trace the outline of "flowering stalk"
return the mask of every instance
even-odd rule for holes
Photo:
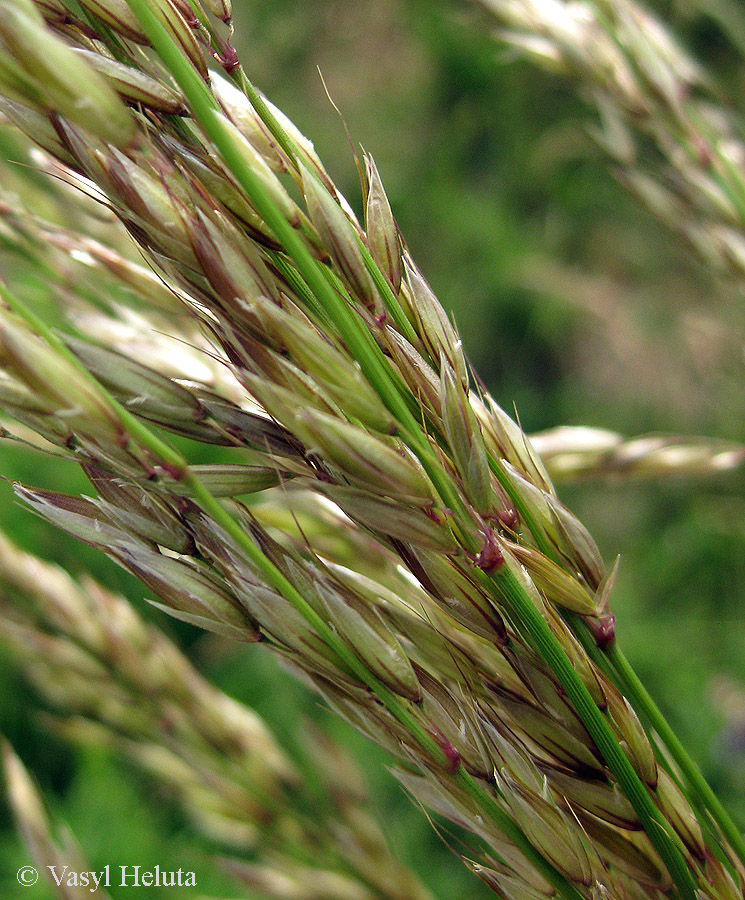
[[[196,72],[179,51],[144,0],[127,0],[148,36],[184,92],[195,116],[254,205],[299,267],[310,287],[329,315],[368,379],[399,424],[403,437],[416,454],[440,496],[442,502],[456,513],[456,520],[466,518],[461,536],[466,550],[474,552],[478,546],[466,531],[470,517],[464,503],[442,472],[428,442],[388,373],[384,358],[366,331],[321,274],[306,247],[249,166],[216,113],[215,104]],[[683,896],[692,900],[695,890],[682,856],[667,830],[666,823],[652,802],[586,687],[579,678],[560,644],[532,603],[526,591],[509,568],[494,567],[485,577],[495,582],[496,592],[522,627],[530,642],[548,664],[569,696],[576,710],[635,809],[655,847],[664,860]],[[318,625],[306,613],[306,617],[318,630]],[[297,597],[292,603],[300,608]]]
[[[403,761],[401,778],[410,790],[484,839],[488,848],[477,872],[503,897],[518,891],[577,898],[597,889],[621,895],[651,887],[692,898],[698,888],[734,897],[740,861],[725,840],[714,851],[672,776],[658,764],[644,729],[603,668],[588,635],[607,645],[613,638],[604,568],[589,534],[559,502],[544,467],[517,426],[488,398],[472,391],[459,338],[401,241],[373,163],[365,166],[366,228],[361,227],[304,138],[265,103],[263,119],[239,91],[195,62],[182,36],[180,51],[149,4],[135,0],[138,40],[151,42],[193,116],[182,122],[150,100],[131,113],[139,134],[115,145],[90,122],[68,121],[61,107],[50,120],[63,145],[61,160],[100,189],[153,263],[178,286],[185,311],[202,324],[216,357],[229,367],[244,396],[229,403],[78,339],[65,345],[8,291],[0,338],[10,410],[23,422],[82,461],[100,496],[96,501],[19,487],[20,494],[43,514],[136,573],[177,616],[228,636],[270,642],[346,717]],[[267,504],[233,501],[226,472],[200,473],[153,431],[153,423],[203,441],[249,447],[277,476]],[[34,83],[6,86],[43,117]],[[198,17],[193,29],[215,50],[215,34]],[[74,18],[65,20],[65,41],[82,40]],[[292,529],[298,501],[311,528]],[[140,54],[130,53],[127,64],[139,69]],[[93,50],[106,42],[97,31]]]
[[[325,621],[283,572],[224,508],[189,466],[186,458],[165,443],[140,421],[134,417],[97,382],[44,323],[0,282],[0,296],[12,310],[32,325],[58,355],[55,363],[62,369],[66,363],[82,380],[81,388],[90,390],[91,412],[107,411],[120,421],[107,423],[114,426],[126,451],[136,457],[146,450],[151,452],[158,467],[185,487],[191,496],[247,557],[267,584],[291,604],[349,672],[370,689],[419,746],[424,753],[438,765],[450,771],[458,787],[482,806],[485,812],[546,880],[567,900],[574,900],[579,897],[572,885],[538,851],[515,822],[472,777],[448,742],[444,745],[423,724],[416,711],[404,704],[396,693],[365,664],[365,653],[353,653],[331,624]],[[147,577],[135,558],[129,566],[146,581]],[[250,639],[259,639],[260,632],[249,629]],[[237,623],[233,617],[227,623],[232,630]],[[36,498],[30,493],[25,496],[32,503]],[[41,502],[54,502],[37,494]],[[205,620],[183,616],[196,623]],[[417,684],[417,699],[421,693]],[[224,626],[215,630],[225,632]]]
[[[584,427],[561,426],[547,431],[530,435],[532,443],[555,482],[600,478],[619,480],[654,479],[662,477],[707,475],[730,470],[741,465],[745,456],[745,448],[738,444],[710,439],[658,434],[645,435],[629,439],[609,430]]]

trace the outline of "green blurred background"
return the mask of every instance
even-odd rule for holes
[[[742,297],[698,267],[685,250],[625,194],[587,133],[593,113],[566,83],[521,62],[497,44],[468,4],[445,0],[235,0],[238,42],[248,73],[314,142],[332,177],[358,209],[360,191],[343,125],[326,97],[318,69],[353,138],[374,155],[411,252],[460,327],[469,356],[498,401],[531,432],[563,423],[607,427],[631,435],[652,431],[703,434],[745,442]],[[562,497],[587,525],[609,561],[621,553],[622,561],[613,601],[621,641],[641,676],[740,824],[745,822],[745,473],[735,472],[695,481],[680,479],[644,485],[604,482],[562,488]],[[189,832],[176,809],[133,769],[96,751],[80,753],[50,737],[38,722],[39,699],[29,692],[10,661],[1,657],[0,725],[74,830],[95,867],[124,863],[196,868],[200,893],[241,894],[210,869],[206,846]],[[221,687],[265,712],[289,746],[300,714],[317,716],[353,745],[368,774],[392,844],[442,898],[488,895],[431,832],[423,815],[402,795],[384,769],[385,757],[331,718],[257,647],[235,648],[146,610],[138,584],[95,553],[70,541],[17,505],[7,482],[0,485],[0,522],[22,545],[79,573],[89,568],[108,585],[122,590],[188,648],[198,665]],[[713,71],[734,108],[745,93],[745,76],[736,33],[722,24],[738,7],[723,0],[717,3],[656,4],[682,40]],[[74,491],[86,488],[81,475],[41,458],[0,446],[0,470],[7,478]],[[9,829],[0,834],[0,895],[34,900],[48,895],[40,887],[18,890],[14,871],[29,860]],[[22,272],[21,290],[43,302],[44,287]]]

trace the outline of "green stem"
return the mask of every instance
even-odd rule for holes
[[[309,288],[298,271],[280,251],[267,251],[267,254],[293,292],[301,299],[307,310],[311,311],[317,322],[322,322],[328,326],[332,325],[325,310],[319,305],[315,296]]]
[[[598,647],[583,618],[578,615],[572,614],[566,617],[576,635],[590,657],[599,667],[607,672],[628,698],[637,712],[641,713],[658,734],[693,791],[710,814],[725,836],[741,861],[745,862],[745,839],[705,779],[695,763],[673,730],[616,642],[603,649]],[[518,515],[528,528],[535,539],[538,549],[554,561],[558,561],[556,553],[515,486],[494,457],[490,453],[489,460],[490,468],[513,503]]]
[[[504,565],[489,577],[496,591],[530,636],[532,644],[556,675],[606,763],[634,808],[646,832],[666,866],[682,897],[688,900],[695,900],[696,888],[689,869],[668,824],[654,803],[613,733],[605,717],[598,707],[544,618],[528,597],[511,570]]]
[[[560,562],[555,549],[551,544],[546,535],[544,530],[537,520],[526,502],[504,468],[493,454],[489,452],[488,457],[489,468],[495,476],[498,482],[512,502],[519,520],[525,524],[531,533],[538,549],[551,560],[558,563]]]
[[[575,613],[566,613],[565,618],[593,662],[610,676],[630,702],[635,710],[655,732],[666,748],[699,803],[709,814],[727,840],[741,862],[745,862],[745,839],[684,746],[645,687],[616,641],[604,648],[599,648],[583,617]]]
[[[266,125],[279,145],[295,168],[299,169],[297,160],[301,153],[279,122],[259,92],[247,76],[243,67],[239,65],[234,76],[241,89],[248,98],[259,116]]]
[[[745,863],[745,839],[723,806],[718,798],[646,689],[621,649],[614,642],[602,651],[619,674],[635,707],[642,711],[669,751],[693,791],[704,805],[740,859]]]
[[[358,244],[367,269],[383,298],[384,304],[402,335],[414,346],[418,346],[421,342],[391,286],[389,282],[374,259],[365,241],[358,234]]]

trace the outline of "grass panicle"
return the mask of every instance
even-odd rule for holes
[[[658,17],[637,0],[549,0],[477,0],[477,5],[488,12],[499,40],[535,63],[571,81],[598,116],[590,129],[623,184],[659,219],[674,231],[708,268],[742,286],[745,256],[745,154],[740,123],[713,81]]]
[[[261,97],[227,49],[227,31],[196,5],[187,19],[174,5],[131,0],[136,27],[122,11],[101,27],[93,15],[47,16],[44,41],[113,58],[140,74],[114,91],[128,124],[116,137],[93,116],[69,115],[65,104],[40,100],[52,78],[29,64],[30,49],[3,38],[1,51],[29,75],[19,82],[0,68],[0,87],[16,105],[14,122],[56,159],[53,171],[104,199],[164,284],[178,309],[167,329],[191,357],[210,356],[219,371],[209,383],[180,378],[155,359],[155,346],[136,360],[100,329],[66,342],[7,287],[0,322],[0,358],[8,413],[85,469],[98,495],[86,499],[20,485],[17,492],[32,508],[139,576],[173,615],[231,638],[267,642],[343,716],[398,758],[402,782],[418,799],[472,831],[475,841],[463,854],[500,896],[557,894],[566,900],[672,890],[681,898],[738,896],[744,867],[733,831],[729,841],[698,821],[677,783],[621,689],[632,683],[589,637],[613,647],[607,573],[590,534],[558,498],[544,464],[518,426],[476,387],[456,330],[401,240],[377,170],[370,160],[362,168],[364,226],[335,188],[307,141]],[[103,250],[100,234],[88,253],[95,271],[126,285],[130,303],[146,319],[163,322],[164,304],[146,274]],[[234,446],[242,461],[228,469],[192,467],[163,431]],[[244,93],[205,65],[209,54],[223,63]],[[97,96],[70,82],[78,106],[85,109]],[[86,294],[64,305],[83,324]],[[165,93],[184,100],[178,115],[163,108]],[[120,302],[104,311],[117,324],[128,320]]]

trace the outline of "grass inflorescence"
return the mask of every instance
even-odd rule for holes
[[[7,287],[1,287],[0,348],[3,407],[49,449],[80,462],[98,496],[80,497],[19,485],[16,492],[38,513],[109,556],[142,580],[171,614],[230,639],[269,644],[342,715],[397,758],[399,778],[416,798],[474,833],[474,846],[462,852],[482,879],[502,897],[638,897],[673,891],[682,898],[740,896],[743,842],[659,717],[654,725],[674,764],[640,720],[659,716],[617,648],[609,602],[613,582],[588,531],[559,500],[545,465],[525,434],[477,384],[456,330],[406,248],[372,157],[360,161],[365,218],[360,223],[305,137],[251,85],[230,43],[227,8],[142,0],[103,8],[87,0],[76,10],[24,0],[1,0],[0,81],[6,115],[37,145],[40,164],[111,208],[157,277],[100,239],[51,230],[58,246],[74,246],[101,279],[115,282],[136,308],[142,351],[135,358],[115,336],[129,316],[122,304],[65,289],[66,306],[80,327],[78,337],[62,336]],[[157,353],[153,334],[164,329],[195,360],[210,355],[204,379],[175,376]],[[236,448],[238,463],[195,466],[167,433]]]

